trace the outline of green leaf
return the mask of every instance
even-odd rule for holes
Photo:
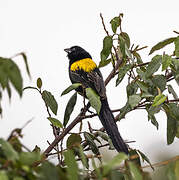
[[[175,117],[174,117],[172,112],[171,111],[171,107],[166,105],[164,105],[164,109],[166,113],[167,117],[167,143],[168,145],[172,143],[173,143],[175,137],[177,132],[177,122]]]
[[[169,164],[167,168],[167,172],[166,170],[167,174],[168,180],[178,180],[176,178],[174,168],[175,170],[175,164],[176,163],[173,162],[169,163]]]
[[[12,179],[14,180],[25,180],[25,179],[19,176],[17,176]]]
[[[172,72],[174,75],[176,81],[179,86],[179,60],[177,59],[172,59],[172,64],[173,68],[172,66]]]
[[[132,107],[130,108],[134,108],[137,104],[138,105],[141,100],[141,99],[140,95],[135,94],[130,96],[129,97],[129,101],[128,99],[129,105]]]
[[[93,153],[98,155],[99,154],[99,150],[97,146],[90,135],[88,134],[90,133],[84,132],[84,136]]]
[[[120,36],[122,36],[125,41],[126,44],[129,49],[130,45],[130,40],[129,36],[126,32],[122,32],[121,31]]]
[[[143,62],[141,57],[139,53],[135,51],[132,52],[134,56],[135,56],[137,60],[137,64],[142,64]]]
[[[174,99],[178,99],[178,97],[175,91],[171,85],[168,85],[168,92],[172,94],[174,98]]]
[[[18,154],[14,149],[10,143],[6,141],[1,138],[0,139],[1,148],[2,148],[4,154],[8,160],[14,161],[18,159],[19,159],[19,155]]]
[[[166,70],[170,65],[172,62],[172,57],[166,54],[164,54],[162,58],[162,71]]]
[[[96,174],[94,175],[96,176],[98,180],[102,180],[102,175],[99,168],[97,168],[96,163],[94,159],[94,157],[92,157],[92,166],[95,171]]]
[[[110,63],[111,62],[111,58],[107,60],[102,60],[104,61],[101,60],[98,66],[98,68],[104,67]]]
[[[42,180],[49,180],[53,179],[54,180],[58,180],[60,179],[56,166],[49,162],[46,161],[42,163],[42,166],[40,166],[40,170],[41,170],[39,174],[40,175],[39,179]]]
[[[146,109],[150,115],[153,115],[160,112],[162,105],[156,106],[155,107],[151,105],[149,108],[147,106]]]
[[[175,40],[174,42],[175,46],[175,51],[174,52],[176,57],[179,57],[179,35]]]
[[[19,94],[21,97],[22,95],[22,88],[23,82],[21,74],[19,69],[17,65],[10,59],[5,58],[1,57],[0,58],[0,82],[3,88],[4,88],[8,85],[8,81],[10,81],[16,90]]]
[[[138,167],[132,162],[128,162],[130,173],[132,177],[132,180],[143,180],[142,174],[141,173]]]
[[[166,77],[163,75],[156,75],[152,77],[152,81],[154,85],[160,89],[162,93],[166,88],[166,82],[167,84]]]
[[[175,163],[175,173],[176,179],[179,179],[179,161],[178,159]]]
[[[143,92],[141,96],[143,98],[148,98],[153,97],[153,95],[149,93]]]
[[[6,62],[7,59],[0,57],[0,83],[3,89],[6,88],[6,87],[8,83],[8,75],[6,71],[6,64],[7,60]]]
[[[154,99],[154,103],[153,101],[152,106],[154,106],[154,107],[159,105],[163,103],[164,103],[167,98],[165,95],[161,94],[157,95]]]
[[[28,165],[29,166],[34,164],[32,163],[34,163],[41,160],[41,157],[39,152],[21,152],[20,155],[19,160],[22,166],[23,165]]]
[[[23,52],[19,54],[22,55],[25,65],[28,76],[31,78],[31,76],[28,64],[27,59],[27,57],[25,53]]]
[[[63,124],[65,128],[67,124],[73,111],[76,104],[77,97],[77,93],[75,92],[71,97],[68,102],[65,110],[64,119]]]
[[[154,171],[154,168],[151,163],[148,157],[142,152],[138,150],[137,150],[140,155],[142,158],[142,160],[147,162]]]
[[[6,87],[9,98],[10,99],[11,99],[12,93],[11,94],[11,89],[8,83],[7,83]]]
[[[54,97],[51,93],[52,92],[49,92],[45,90],[42,92],[42,98],[47,106],[48,106],[55,115],[57,115],[58,105]]]
[[[62,92],[61,96],[62,96],[77,88],[82,85],[79,83],[75,83],[71,85]]]
[[[161,64],[162,56],[161,55],[157,55],[153,57],[151,61],[148,65],[146,69],[145,76],[147,78],[148,78],[154,74],[152,73],[155,73],[159,68]]]
[[[132,81],[131,83],[127,85],[126,89],[127,93],[127,97],[131,96],[132,95],[137,93],[138,87],[136,83],[137,82]]]
[[[122,57],[120,58],[126,59],[126,45],[125,41],[121,35],[118,36],[119,45]]]
[[[111,170],[116,166],[122,163],[124,160],[128,159],[128,156],[124,153],[120,153],[117,155],[105,165],[104,164],[103,171],[103,176],[107,175],[110,171]]]
[[[22,77],[20,71],[18,67],[11,59],[7,59],[6,69],[7,71],[8,77],[12,84],[15,88],[19,94],[21,97],[22,95],[22,90],[23,82]]]
[[[155,107],[151,105],[149,108],[146,104],[146,109],[148,113],[148,121],[152,120],[151,121],[151,122],[157,129],[158,130],[159,125],[154,115],[155,114],[159,112],[160,112],[162,106],[161,105],[157,106],[155,106]]]
[[[121,24],[121,20],[120,15],[119,17],[115,17],[110,21],[111,27],[113,32],[116,33],[117,29],[120,25]]]
[[[94,134],[86,132],[84,133],[86,133],[93,139],[91,140],[95,140],[101,144],[100,140],[98,139],[99,138],[94,135]]]
[[[149,122],[151,119],[151,123],[157,128],[158,131],[159,125],[154,115],[150,115],[149,113],[148,118]]]
[[[121,172],[117,170],[111,170],[110,173],[109,179],[112,180],[127,180],[124,178],[124,174]]]
[[[108,141],[109,145],[109,150],[115,150],[115,148],[113,144],[111,139],[109,137]]]
[[[41,78],[39,78],[37,79],[37,83],[36,83],[38,88],[41,89],[42,85],[42,81]]]
[[[59,128],[63,128],[63,125],[62,124],[58,119],[50,117],[47,117],[48,120],[55,126]]]
[[[65,164],[66,164],[68,168],[67,167],[67,172],[69,180],[78,180],[78,166],[76,161],[75,158],[74,154],[72,150],[66,150],[68,151],[64,152],[65,160]]]
[[[80,156],[83,166],[86,167],[88,169],[89,169],[89,165],[88,160],[85,154],[82,146],[80,144],[79,149]]]
[[[125,53],[127,56],[129,58],[133,61],[132,53],[131,52],[128,48],[126,44],[125,45]]]
[[[125,115],[132,110],[131,105],[130,107],[128,100],[124,107],[123,106],[120,110],[120,114],[118,120],[120,120],[126,117],[125,116]]]
[[[100,113],[101,105],[100,96],[91,88],[87,88],[85,89],[87,98],[88,98],[91,105],[96,111],[98,115]]]
[[[80,135],[78,134],[72,134],[68,137],[67,141],[67,145],[66,145],[68,149],[69,147],[69,149],[75,146],[79,146],[81,143],[82,139]]]
[[[149,88],[147,84],[145,82],[137,80],[136,83],[140,89],[144,92],[148,93],[148,88]]]
[[[11,82],[19,94],[21,97],[22,95],[22,90],[23,82],[22,77],[20,71],[18,67],[13,61],[9,59],[9,63],[7,69],[8,76]]]
[[[170,103],[168,104],[170,112],[174,119],[175,118],[178,122],[179,120],[179,105],[176,103]]]
[[[113,43],[112,37],[110,36],[106,36],[103,41],[103,48],[101,52],[101,61],[105,61],[108,57],[110,55]]]
[[[1,170],[0,173],[0,180],[9,180],[8,175],[7,175],[5,170]]]
[[[145,73],[142,69],[138,68],[137,67],[136,71],[142,80],[146,80]]]
[[[161,49],[167,45],[175,41],[176,38],[174,37],[166,39],[165,40],[158,43],[154,46],[152,48],[150,51],[149,55],[153,53],[155,51]]]
[[[96,132],[98,136],[102,138],[104,140],[108,142],[110,138],[109,137],[107,134],[101,131],[98,131]]]
[[[118,78],[117,78],[116,82],[116,86],[118,86],[125,76],[128,71],[132,68],[132,64],[127,64],[119,68]]]
[[[179,138],[179,126],[177,126],[177,128],[176,137]]]
[[[15,180],[25,180],[25,179],[19,176],[16,176],[12,179]]]

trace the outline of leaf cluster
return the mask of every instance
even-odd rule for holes
[[[9,99],[11,99],[12,93],[12,86],[13,86],[21,98],[22,94],[23,88],[23,81],[21,73],[19,68],[13,59],[13,57],[11,58],[0,57],[0,113],[2,116],[2,110],[1,103],[4,89],[5,90],[6,90],[8,94]],[[14,57],[18,56],[22,56],[22,57],[24,61],[27,73],[29,76],[30,78],[30,73],[27,61],[27,58],[24,52],[18,54]]]

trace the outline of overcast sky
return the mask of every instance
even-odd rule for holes
[[[122,24],[123,30],[127,32],[131,38],[131,42],[143,46],[147,45],[149,48],[141,52],[144,61],[148,61],[152,58],[148,54],[151,47],[162,40],[175,35],[172,31],[179,30],[178,11],[179,1],[175,0],[166,1],[158,0],[144,1],[140,0],[132,1],[128,0],[92,1],[77,0],[73,1],[67,0],[63,1],[57,0],[0,0],[0,56],[6,57],[10,57],[15,54],[24,51],[27,55],[32,77],[32,81],[29,80],[24,70],[24,65],[21,58],[13,58],[21,68],[24,79],[24,86],[35,85],[37,77],[42,77],[44,89],[52,92],[58,101],[59,107],[57,118],[63,120],[64,109],[71,94],[64,97],[60,97],[61,92],[71,84],[68,78],[68,60],[63,49],[75,45],[80,45],[90,52],[95,62],[98,64],[100,60],[100,53],[102,46],[102,41],[105,35],[99,14],[102,13],[107,26],[110,30],[109,20],[121,13],[125,13]],[[33,120],[23,131],[24,137],[23,141],[28,148],[33,148],[36,144],[44,150],[47,146],[47,140],[52,141],[53,137],[50,124],[46,118],[48,115],[45,107],[38,93],[32,90],[26,90],[21,100],[15,92],[10,104],[5,97],[3,104],[4,110],[3,117],[0,121],[0,136],[7,137],[13,128],[21,127],[29,120],[33,118]],[[166,118],[164,112],[156,116],[160,125],[158,131],[147,119],[147,114],[141,111],[136,111],[127,115],[126,119],[121,121],[119,127],[121,133],[124,139],[137,141],[131,146],[145,152],[153,162],[175,156],[178,152],[178,147],[179,143],[177,139],[172,145],[166,146]],[[126,100],[125,93],[125,83],[114,89],[115,81],[112,81],[107,88],[108,98],[112,110],[123,106]],[[79,98],[73,117],[80,111],[81,98]],[[92,125],[101,127],[101,123],[97,120],[91,120]],[[109,68],[103,68],[102,72],[105,78],[109,72]],[[171,49],[165,49],[166,52]]]

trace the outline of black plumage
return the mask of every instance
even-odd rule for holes
[[[108,103],[106,94],[106,90],[101,72],[100,71],[92,60],[92,58],[90,54],[82,48],[78,46],[74,46],[72,47],[64,50],[68,53],[69,63],[69,76],[72,83],[81,83],[83,86],[83,88],[87,88],[89,87],[96,91],[96,92],[100,97],[101,103],[101,107],[99,115],[98,115],[101,122],[104,128],[111,139],[114,146],[118,152],[124,152],[128,155],[128,149],[121,136],[119,132],[113,115],[111,111]],[[80,61],[81,62],[80,67],[76,66],[74,67],[77,69],[72,68],[73,64]],[[92,69],[86,71],[88,64],[86,61],[89,61],[89,67],[91,62],[92,66]],[[82,95],[83,91],[82,87],[80,87],[76,90]],[[84,69],[83,66],[83,60],[84,62]]]

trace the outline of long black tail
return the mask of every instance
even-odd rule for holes
[[[128,154],[128,149],[121,136],[120,135],[120,134],[113,115],[109,107],[107,99],[103,99],[105,100],[101,100],[101,109],[99,115],[99,119],[100,119],[102,124],[104,127],[104,128],[111,139],[114,146],[118,152],[126,152],[124,153]]]

